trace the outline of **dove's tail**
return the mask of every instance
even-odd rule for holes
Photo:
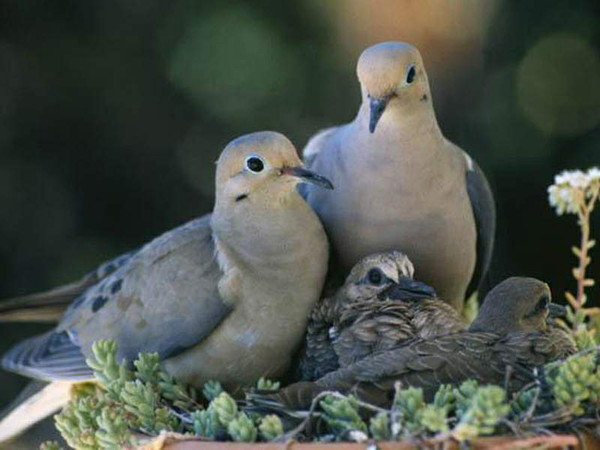
[[[34,381],[27,386],[23,391],[0,415],[0,443],[10,440],[38,422],[56,412],[65,405],[69,401],[73,382],[62,381],[47,383],[38,381]]]
[[[56,288],[49,291],[28,295],[0,301],[0,322],[47,322],[54,323],[59,321],[71,302],[82,293],[82,287],[80,283],[75,283]]]
[[[134,250],[102,264],[79,280],[47,291],[0,301],[0,322],[59,322],[71,302],[84,294],[89,288],[127,264],[138,251]]]

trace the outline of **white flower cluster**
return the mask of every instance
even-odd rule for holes
[[[572,171],[565,171],[555,176],[553,185],[549,186],[548,191],[550,204],[555,208],[558,215],[566,213],[577,214],[587,198],[591,198],[600,188],[600,169],[596,167],[592,167],[586,172],[578,170]]]

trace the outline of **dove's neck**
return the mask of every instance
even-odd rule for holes
[[[370,110],[370,106],[368,101],[363,101],[356,118],[354,124],[363,136],[369,139],[373,139],[377,141],[408,142],[425,137],[432,140],[442,140],[444,139],[438,124],[433,107],[430,100],[422,103],[409,105],[405,106],[397,100],[392,100],[388,105],[377,124],[374,134],[369,132]]]

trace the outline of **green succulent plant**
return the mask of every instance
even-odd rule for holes
[[[493,433],[499,421],[509,413],[511,407],[505,402],[506,393],[500,386],[488,386],[478,387],[469,400],[468,406],[461,416],[457,424],[452,431],[452,435],[459,441],[467,440],[482,435],[487,435]]]
[[[257,441],[258,431],[254,423],[244,412],[239,413],[228,423],[227,430],[232,439],[237,442],[253,442]]]
[[[271,441],[276,439],[280,437],[284,434],[283,425],[281,419],[276,415],[268,415],[261,418],[258,429],[259,429],[260,435],[265,441]]]
[[[332,432],[338,436],[353,430],[367,432],[367,427],[360,416],[358,404],[356,400],[353,396],[343,397],[345,396],[336,396],[330,395],[321,400],[320,406],[323,411],[323,418]]]

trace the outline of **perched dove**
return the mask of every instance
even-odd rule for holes
[[[230,389],[254,383],[261,376],[278,377],[288,369],[294,351],[303,339],[309,314],[320,295],[327,267],[329,244],[319,219],[297,192],[297,183],[311,183],[330,190],[332,186],[328,180],[304,168],[291,142],[280,133],[260,132],[238,138],[227,146],[217,162],[215,207],[213,213],[192,221],[157,238],[117,264],[73,302],[56,328],[49,332],[18,344],[3,357],[2,366],[7,370],[45,381],[84,381],[93,377],[85,361],[97,339],[115,339],[119,346],[119,358],[135,359],[139,352],[158,352],[167,371],[178,379],[200,388],[208,379],[217,379]],[[3,423],[0,427],[0,442],[7,428]],[[41,308],[46,312],[47,296]]]
[[[336,187],[335,191],[325,193],[307,186],[302,192],[323,221],[333,249],[332,258],[333,272],[347,273],[362,257],[378,252],[397,249],[402,250],[413,262],[421,280],[434,287],[440,297],[460,310],[465,297],[475,291],[487,270],[492,254],[495,230],[495,209],[493,197],[485,176],[469,155],[444,137],[436,121],[428,80],[421,56],[415,47],[399,42],[385,42],[366,49],[359,58],[357,72],[362,91],[362,104],[354,121],[345,125],[324,130],[311,139],[304,150],[305,164],[330,179]]]
[[[397,250],[366,256],[353,268],[342,287],[331,297],[323,299],[313,310],[310,316],[305,344],[300,364],[302,380],[315,380],[332,371],[349,365],[375,352],[394,348],[415,337],[425,338],[460,331],[466,328],[465,322],[456,310],[436,297],[434,290],[426,284],[413,280],[414,268],[407,256]]]
[[[393,350],[378,352],[355,363],[328,374],[316,382],[302,382],[293,384],[272,395],[258,395],[251,399],[254,405],[277,410],[308,408],[317,394],[326,390],[335,390],[354,393],[364,400],[379,405],[388,405],[393,397],[395,384],[399,381],[404,387],[411,386],[423,388],[426,398],[431,399],[440,385],[446,383],[456,385],[468,379],[475,379],[481,382],[501,385],[505,383],[510,392],[517,390],[533,379],[533,368],[575,354],[576,348],[572,337],[563,329],[548,324],[548,318],[564,313],[564,308],[551,303],[550,290],[546,284],[535,278],[508,278],[490,291],[476,319],[466,331],[425,339],[416,339]]]

